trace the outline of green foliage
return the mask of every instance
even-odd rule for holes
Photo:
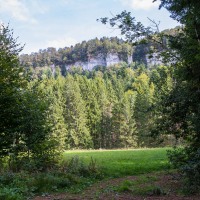
[[[154,93],[154,86],[153,84],[149,82],[149,78],[145,73],[141,73],[143,74],[139,75],[133,84],[133,88],[137,91],[136,95],[135,106],[135,115],[137,127],[139,131],[139,146],[150,146],[152,142],[150,136],[150,130],[153,122],[153,118],[152,114],[151,109],[153,103]]]
[[[133,184],[131,181],[127,180],[125,180],[116,190],[120,192],[130,192],[131,190],[131,188],[130,188]]]
[[[87,73],[87,77],[84,73],[80,74],[68,74],[66,78],[59,76],[56,79],[52,78],[41,80],[39,84],[39,91],[44,97],[46,103],[47,109],[43,114],[45,115],[45,126],[50,130],[46,134],[47,144],[58,147],[53,151],[58,153],[64,149],[81,148],[96,148],[131,148],[141,146],[155,146],[160,142],[151,136],[150,132],[157,118],[161,116],[156,113],[158,110],[158,103],[160,103],[160,98],[168,93],[171,82],[171,76],[166,67],[155,69],[150,73],[140,67],[136,70],[131,69],[124,62],[122,64],[102,69],[100,68]],[[167,144],[168,138],[162,138]],[[161,82],[156,86],[157,80]],[[159,86],[163,88],[161,93]]]
[[[1,26],[0,29],[0,70],[1,68],[0,77],[0,111],[1,109],[0,116],[0,138],[1,136],[0,145],[0,156],[8,155],[9,151],[12,149],[12,145],[17,136],[17,129],[20,124],[18,120],[20,116],[20,111],[21,101],[23,98],[23,91],[26,86],[26,80],[24,76],[22,68],[19,67],[19,61],[17,57],[19,52],[21,51],[21,47],[17,44],[17,40],[13,39],[13,34],[11,30],[7,27]]]
[[[137,91],[132,91],[132,85],[134,81],[135,75],[133,70],[124,65],[120,65],[116,67],[105,69],[103,73],[99,71],[92,71],[94,77],[88,78],[84,75],[67,75],[66,80],[64,84],[62,96],[61,98],[64,99],[64,108],[61,114],[64,120],[63,122],[66,123],[66,148],[100,148],[137,147],[138,130],[137,129],[135,119],[135,100],[137,97]],[[131,88],[128,91],[127,88]]]
[[[98,151],[82,152],[80,153],[72,151],[66,154],[68,158],[61,163],[57,169],[44,172],[30,173],[23,171],[19,173],[7,172],[0,174],[0,197],[4,200],[27,199],[39,194],[47,194],[47,193],[68,191],[73,192],[79,192],[98,180],[104,178],[112,177],[143,174],[155,171],[160,171],[166,168],[167,161],[166,158],[166,149],[145,149],[147,150],[121,151]],[[123,184],[124,186],[119,190],[122,191],[129,190],[134,185],[135,188],[135,180],[133,185],[128,181]],[[136,183],[141,184],[145,182],[155,180],[155,178],[145,177]]]
[[[52,173],[52,172],[50,173],[40,174],[35,178],[33,182],[33,186],[31,186],[35,188],[34,192],[37,193],[41,193],[56,192],[64,188],[69,188],[72,184],[76,184],[77,182],[74,178],[74,180],[68,175],[60,173]]]
[[[116,28],[120,29],[122,35],[125,35],[126,39],[128,39],[129,42],[133,42],[137,43],[138,42],[138,38],[140,39],[145,36],[146,36],[151,33],[151,31],[150,27],[145,28],[140,22],[136,22],[135,17],[132,17],[130,12],[124,11],[110,19],[106,17],[104,18],[98,19],[104,24],[110,24],[110,26]]]
[[[90,132],[92,139],[94,149],[99,147],[99,133],[100,129],[101,111],[100,106],[98,102],[97,96],[98,94],[98,90],[96,82],[94,80],[86,78],[85,76],[76,76],[76,79],[79,85],[80,89],[81,95],[85,103],[85,105],[87,116],[86,115],[87,121],[87,126]]]
[[[45,79],[43,82],[44,85],[42,89],[44,94],[49,101],[48,110],[46,116],[46,120],[49,125],[51,129],[48,136],[48,142],[52,144],[52,146],[56,146],[55,152],[56,151],[59,155],[59,152],[62,152],[65,147],[65,143],[67,132],[67,125],[65,122],[64,114],[65,110],[65,101],[63,93],[64,93],[65,80],[63,77],[59,76],[55,79],[51,78],[49,79]]]
[[[0,134],[1,138],[0,143],[1,148],[0,153],[4,160],[8,159],[1,165],[14,171],[25,170],[46,171],[55,168],[59,162],[60,156],[64,149],[111,148],[135,148],[139,146],[153,146],[151,142],[156,140],[149,134],[153,124],[158,117],[153,114],[157,112],[155,104],[161,101],[156,101],[155,97],[158,99],[162,97],[159,93],[159,85],[162,85],[162,94],[168,93],[171,82],[171,76],[164,67],[156,69],[151,73],[144,67],[139,66],[133,69],[128,66],[125,62],[114,66],[105,68],[100,66],[89,72],[84,72],[78,69],[67,72],[66,77],[62,77],[58,66],[44,56],[53,56],[56,60],[56,49],[50,48],[46,51],[40,51],[41,59],[40,65],[42,66],[46,61],[56,73],[51,74],[51,70],[45,68],[37,73],[40,75],[35,79],[31,69],[26,68],[28,74],[22,73],[19,65],[18,50],[14,51],[11,45],[10,49],[12,53],[7,53],[2,50],[1,65],[3,72],[0,80],[2,80],[0,102],[1,111]],[[98,52],[102,52],[101,45],[108,47],[104,53],[108,53],[111,49],[115,49],[118,53],[123,51],[123,56],[130,53],[128,49],[129,45],[125,44],[116,38],[110,39],[105,39],[92,41],[88,43],[84,42],[75,48],[65,49],[67,56],[70,51],[74,51],[72,58],[74,59],[83,45],[91,54],[95,54],[97,48]],[[9,30],[1,37],[5,39],[9,36]],[[95,170],[95,162],[91,162],[91,170]],[[66,64],[68,63],[69,58],[65,56]],[[3,60],[7,57],[9,61]]]
[[[35,79],[31,81],[21,91],[16,89],[17,98],[20,97],[13,109],[17,114],[13,120],[17,122],[16,124],[9,122],[13,127],[7,135],[8,128],[1,132],[3,140],[1,140],[4,153],[9,156],[8,164],[11,170],[17,171],[21,169],[28,170],[37,170],[44,171],[55,167],[59,160],[60,155],[64,149],[80,148],[84,149],[89,148],[131,148],[139,146],[150,146],[149,141],[149,131],[154,120],[152,116],[153,112],[150,109],[153,103],[154,93],[154,86],[151,81],[151,75],[139,68],[135,71],[128,67],[126,63],[106,68],[99,68],[85,74],[81,72],[79,75],[73,72],[68,74],[64,79],[58,71],[56,77],[51,76],[48,70],[46,74],[41,74],[41,79]],[[4,146],[7,142],[10,146],[6,149]]]
[[[3,188],[1,189],[0,190],[0,200],[22,200],[24,199],[22,195],[18,194],[18,190],[14,188],[8,189],[10,188]]]
[[[7,172],[0,174],[0,200],[22,200],[30,198],[38,194],[43,194],[55,192],[62,192],[68,190],[74,190],[78,188],[84,188],[88,186],[88,184],[100,179],[103,177],[102,171],[98,166],[96,162],[92,158],[90,163],[83,163],[79,158],[74,158],[68,162],[64,162],[59,165],[56,169],[52,169],[47,172],[28,173],[24,171],[19,173]]]
[[[12,31],[8,27],[0,26],[0,43],[1,47],[0,52],[0,66],[1,70],[0,77],[0,107],[1,111],[0,116],[0,150],[0,156],[4,161],[3,165],[13,171],[18,171],[22,169],[31,170],[45,170],[50,167],[51,168],[58,161],[55,154],[60,138],[56,138],[50,137],[51,129],[51,125],[47,119],[50,102],[51,99],[42,91],[46,85],[45,81],[39,81],[35,80],[30,82],[30,77],[19,65],[19,59],[18,55],[22,48],[13,37]]]
[[[184,189],[186,193],[194,193],[200,191],[200,149],[197,149],[197,151],[192,150],[194,149],[189,148],[183,149],[185,148],[181,148],[177,149],[172,150],[174,151],[169,151],[168,155],[170,160],[174,167],[178,169],[179,171],[183,176],[185,184],[185,188]]]
[[[65,92],[64,96],[65,100],[65,104],[66,108],[64,116],[67,122],[68,126],[68,131],[66,140],[67,148],[91,148],[92,146],[92,142],[90,133],[86,124],[87,123],[85,107],[85,103],[82,98],[80,91],[79,85],[78,84],[70,74],[66,78]]]
[[[34,195],[38,193],[55,192],[64,188],[68,188],[72,185],[77,183],[77,178],[78,177],[74,178],[68,174],[51,171],[51,172],[46,173],[28,174],[24,172],[22,173],[5,173],[0,175],[1,182],[0,187],[0,199],[11,200],[25,199]]]
[[[99,167],[96,161],[91,156],[89,163],[85,163],[82,158],[81,160],[78,156],[73,156],[75,157],[72,157],[68,160],[64,160],[61,164],[61,166],[62,170],[66,172],[66,173],[75,174],[80,176],[87,177],[102,178],[103,175],[100,168]]]
[[[199,79],[200,75],[199,65],[200,61],[199,51],[200,37],[200,15],[198,9],[200,5],[199,1],[182,1],[178,0],[174,1],[169,1],[161,0],[160,8],[164,7],[171,13],[171,17],[183,24],[183,29],[179,31],[178,35],[172,38],[170,48],[179,56],[175,63],[175,72],[176,82],[165,105],[167,106],[168,110],[167,116],[164,120],[171,118],[170,123],[172,125],[165,126],[175,134],[177,138],[183,138],[187,143],[183,152],[178,153],[179,157],[185,158],[177,161],[182,174],[187,181],[189,190],[194,191],[199,191],[199,179],[200,181],[199,172],[199,154],[200,128],[199,124],[200,114],[200,103],[196,100],[200,98],[199,87],[200,83]]]
[[[169,97],[169,95],[171,92],[173,88],[174,80],[173,82],[174,77],[173,72],[173,67],[160,66],[151,71],[150,82],[154,83],[154,97],[152,105],[153,111],[154,122],[152,125],[151,132],[151,136],[157,138],[157,143],[161,143],[164,145],[173,146],[179,143],[175,136],[171,134],[171,130],[167,129],[165,125],[171,123],[171,118],[170,116],[167,120],[166,117],[167,115],[169,110],[165,103]],[[165,139],[167,138],[171,138],[171,140],[169,139]]]

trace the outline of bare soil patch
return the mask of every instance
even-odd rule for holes
[[[106,180],[96,183],[89,187],[85,190],[79,194],[75,194],[67,193],[44,196],[38,196],[33,199],[36,200],[170,200],[200,200],[200,194],[191,196],[185,196],[180,192],[183,185],[182,184],[177,174],[155,173],[154,174],[142,175],[145,180],[141,179],[141,176],[131,176]],[[123,185],[124,181],[128,181],[134,184],[134,183],[138,182],[136,187],[142,190],[147,187],[151,186],[155,186],[160,188],[164,192],[160,194],[156,194],[152,192],[149,192],[145,194],[135,194],[134,191],[123,191],[121,192],[115,189],[122,185]],[[151,181],[145,181],[149,179]]]

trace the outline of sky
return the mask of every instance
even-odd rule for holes
[[[104,25],[95,20],[104,17],[112,17],[112,16],[120,13],[125,10],[130,11],[137,21],[141,21],[146,26],[152,25],[148,18],[160,23],[160,30],[172,28],[179,25],[169,17],[169,12],[164,9],[159,10],[159,0],[155,3],[152,3],[153,0],[0,0],[0,21],[7,25],[9,22],[9,27],[14,30],[14,37],[19,37],[18,42],[25,45],[23,53],[39,52],[39,49],[44,49],[49,47],[62,48],[68,46],[74,45],[85,40],[104,37],[111,37],[116,36],[121,37],[119,31],[111,29],[108,25]]]

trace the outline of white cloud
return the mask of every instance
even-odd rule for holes
[[[42,0],[29,0],[29,4],[28,4],[30,8],[32,13],[36,13],[37,15],[37,13],[42,14],[44,14],[50,10],[49,5],[50,4],[46,3]]]
[[[74,45],[79,42],[75,39],[71,37],[67,37],[67,36],[63,38],[62,38],[49,41],[46,42],[48,43],[44,46],[51,47],[59,48],[68,47],[72,45]]]
[[[120,0],[120,1],[123,5],[131,7],[132,9],[139,10],[149,10],[155,7],[158,7],[159,3],[160,2],[155,1],[157,2],[153,3],[153,0]]]
[[[13,18],[19,21],[28,22],[32,24],[38,23],[37,22],[37,21],[34,16],[34,15],[38,13],[43,14],[48,11],[48,5],[44,5],[40,0],[28,0],[30,1],[24,0],[0,0],[0,12],[6,14],[11,18]]]
[[[11,17],[17,20],[22,21],[28,21],[32,23],[36,23],[36,20],[31,16],[30,11],[27,6],[22,2],[24,1],[16,0],[0,0],[0,12],[5,13],[11,15]]]

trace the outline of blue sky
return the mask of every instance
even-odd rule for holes
[[[130,11],[135,17],[137,21],[141,21],[146,26],[151,25],[150,21],[146,18],[148,17],[156,21],[160,21],[160,30],[176,27],[177,23],[171,19],[170,20],[169,13],[164,9],[158,10],[158,3],[152,3],[152,0],[0,0],[0,20],[5,24],[10,23],[10,28],[13,28],[15,36],[19,37],[18,42],[26,44],[23,53],[27,53],[36,52],[40,49],[44,49],[48,47],[56,47],[56,48],[74,45],[76,43],[86,40],[92,39],[96,37],[100,38],[104,36],[110,37],[111,36],[120,36],[119,31],[114,31],[108,26],[103,25],[99,22],[95,22],[97,18],[106,17],[112,17],[111,13],[115,15],[124,10]]]

